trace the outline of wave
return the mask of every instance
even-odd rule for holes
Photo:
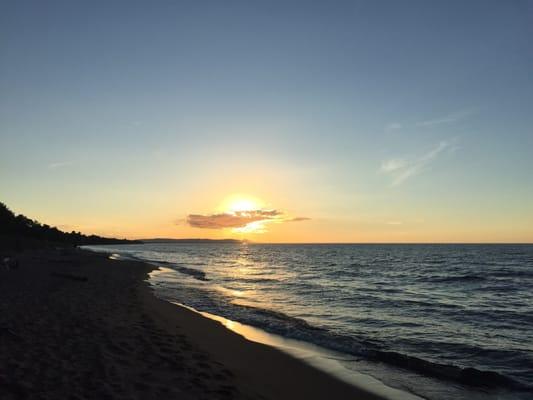
[[[278,279],[270,278],[240,278],[239,281],[245,283],[278,283],[279,281]]]
[[[402,353],[385,349],[383,344],[378,341],[365,338],[342,335],[325,328],[315,326],[302,319],[292,317],[280,312],[244,305],[232,304],[230,312],[226,312],[226,317],[240,322],[258,327],[270,332],[286,337],[316,344],[325,348],[368,360],[383,363],[421,374],[430,377],[454,382],[464,385],[490,389],[505,389],[528,390],[533,389],[518,381],[498,372],[446,364],[440,364]]]
[[[315,332],[327,332],[323,328],[313,326],[303,319],[289,316],[283,313],[272,310],[264,309],[246,305],[238,305],[234,304],[234,306],[242,309],[243,310],[247,310],[257,315],[265,317],[272,320],[283,323],[287,328],[291,329],[304,329],[309,330]]]
[[[494,277],[505,278],[533,278],[533,271],[529,270],[522,271],[512,270],[501,270],[497,271],[494,271],[489,274]]]
[[[445,276],[422,277],[418,280],[428,280],[432,282],[444,283],[465,282],[480,282],[488,280],[483,276],[472,274],[465,275]]]
[[[144,262],[150,264],[158,266],[168,266],[173,269],[179,272],[193,277],[196,279],[203,281],[208,281],[205,272],[196,269],[183,266],[173,263],[167,261],[150,259],[138,257],[130,252],[116,253],[118,252],[108,252],[110,258],[116,260],[128,260]]]
[[[202,281],[208,281],[210,280],[206,277],[206,273],[200,270],[188,267],[183,266],[178,264],[166,261],[141,258],[136,257],[130,254],[118,254],[114,253],[111,257],[117,257],[113,259],[127,259],[140,261],[157,266],[164,266],[172,269],[183,274],[191,276],[196,279]]]
[[[180,273],[191,276],[198,280],[203,281],[207,281],[209,280],[206,276],[205,272],[195,269],[187,267],[176,265],[175,264],[171,267]]]
[[[497,372],[491,371],[487,371],[469,367],[465,368],[452,365],[434,363],[415,357],[392,351],[375,351],[370,353],[370,358],[379,361],[402,368],[410,370],[428,376],[452,381],[471,386],[491,388],[526,389],[524,385],[511,378]]]

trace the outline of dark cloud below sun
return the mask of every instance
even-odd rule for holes
[[[300,221],[309,220],[309,218],[303,217],[293,218],[289,218],[281,212],[277,210],[252,210],[248,211],[240,211],[232,213],[224,213],[204,215],[198,214],[189,214],[186,219],[188,225],[195,228],[211,229],[242,228],[254,222],[275,222]]]

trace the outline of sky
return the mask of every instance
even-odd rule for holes
[[[169,237],[240,238],[266,242],[533,242],[533,1],[262,1],[20,1],[1,2],[0,16],[0,200],[17,212],[65,230],[128,238]]]

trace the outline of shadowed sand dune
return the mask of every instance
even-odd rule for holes
[[[5,399],[317,399],[372,399],[377,397],[359,390],[270,347],[248,341],[225,328],[221,324],[190,311],[155,298],[144,281],[152,267],[142,263],[129,261],[111,261],[102,255],[73,250],[68,252],[45,250],[22,254],[19,258],[21,269],[0,272],[0,398]]]

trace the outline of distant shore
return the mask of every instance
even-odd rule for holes
[[[249,341],[212,320],[191,311],[156,298],[146,282],[147,274],[156,267],[139,262],[109,260],[106,256],[79,250],[36,250],[17,255],[20,269],[0,272],[0,398],[5,399],[133,399],[354,399],[379,399],[379,397],[337,379],[271,347]]]

